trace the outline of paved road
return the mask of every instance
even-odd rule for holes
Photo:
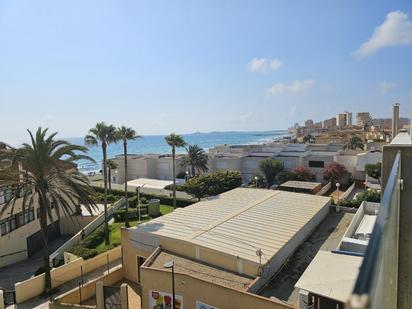
[[[49,303],[50,297],[45,297],[39,296],[19,305],[9,306],[5,309],[11,309],[15,308],[20,309],[49,309]],[[80,276],[58,287],[58,291],[53,295],[54,298],[67,292],[77,287],[81,281]],[[107,272],[107,266],[105,265],[97,269],[84,275],[84,284],[99,277],[103,275]],[[121,265],[121,258],[110,263],[110,272]]]
[[[33,275],[35,271],[43,265],[43,255],[41,251],[40,251],[28,259],[2,268],[0,268],[0,286],[8,290],[14,289],[14,284],[28,279]],[[68,236],[63,236],[58,239],[49,243],[50,253],[57,249],[63,244],[71,237]]]

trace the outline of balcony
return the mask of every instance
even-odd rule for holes
[[[387,308],[412,308],[412,299],[411,295],[412,289],[412,224],[412,144],[411,137],[406,133],[399,133],[390,145],[384,147],[382,172],[383,186],[383,193],[380,211],[369,242],[348,307],[352,309]]]

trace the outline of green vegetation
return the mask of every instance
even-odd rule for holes
[[[367,190],[357,194],[355,199],[351,200],[344,199],[339,201],[338,204],[339,206],[352,207],[358,208],[361,204],[364,201],[371,202],[375,202],[379,203],[381,200],[381,193],[376,190]]]
[[[343,165],[340,164],[336,162],[332,162],[324,171],[323,173],[326,180],[331,181],[335,186],[337,182],[338,183],[340,184],[342,189],[347,188],[351,185],[352,181],[351,175],[350,174]]]
[[[35,200],[39,203],[39,215],[40,228],[43,244],[45,283],[46,294],[51,290],[51,282],[49,258],[48,235],[48,226],[47,222],[52,212],[52,204],[58,214],[72,214],[77,207],[79,203],[84,204],[90,213],[95,206],[95,202],[91,199],[92,189],[89,185],[87,178],[77,171],[73,163],[80,159],[93,160],[85,155],[87,148],[71,144],[65,141],[55,139],[57,133],[47,135],[48,129],[39,128],[34,136],[29,130],[31,144],[25,144],[20,148],[0,153],[0,161],[4,159],[12,161],[12,166],[2,170],[0,174],[0,178],[4,184],[13,187],[11,198],[6,206],[0,208],[0,216],[7,210],[10,211],[9,204],[13,213],[15,201],[23,196],[23,205],[28,209],[32,208]]]
[[[204,150],[200,146],[196,145],[188,145],[190,146],[186,148],[187,153],[183,158],[182,163],[181,163],[183,167],[188,168],[189,168],[190,172],[190,176],[193,177],[196,175],[196,171],[199,172],[207,172],[208,170],[208,156]]]
[[[96,145],[100,142],[102,148],[103,158],[103,168],[104,190],[104,206],[105,218],[107,218],[107,156],[107,146],[112,143],[117,143],[117,132],[116,128],[112,125],[108,125],[103,122],[99,122],[94,127],[89,130],[89,134],[85,136],[85,143],[88,145]],[[109,237],[108,223],[106,219],[104,224],[105,228],[106,244],[110,244]]]
[[[139,138],[141,138],[141,136],[137,135],[135,130],[131,128],[124,126],[122,126],[117,129],[117,137],[118,139],[123,141],[124,167],[124,192],[126,209],[125,226],[129,228],[128,208],[129,206],[127,190],[128,171],[127,162],[127,151],[128,141],[131,140],[135,140]]]
[[[108,176],[108,184],[109,192],[110,194],[112,189],[111,185],[112,179],[111,174],[112,176],[112,170],[114,170],[118,168],[117,163],[113,160],[109,159],[107,160]]]
[[[242,182],[242,180],[240,172],[234,171],[219,171],[206,175],[199,175],[192,178],[188,180],[185,184],[180,186],[181,189],[187,193],[195,197],[199,200],[204,197],[209,196],[214,196],[233,189],[240,186]]]
[[[345,144],[344,149],[348,149],[353,150],[359,149],[363,150],[364,148],[364,144],[361,138],[355,135],[350,138],[349,142]]]
[[[303,143],[307,144],[308,143],[314,143],[316,142],[316,138],[310,134],[308,134],[304,136],[303,139]]]
[[[125,226],[125,222],[120,217],[116,221],[109,226],[110,239],[110,243],[108,245],[105,243],[105,239],[104,226],[100,227],[87,237],[78,245],[71,248],[68,251],[72,253],[85,259],[91,258],[101,253],[109,250],[121,244],[121,227]],[[173,207],[166,205],[160,205],[160,209],[161,215],[167,214],[173,211]],[[130,226],[134,226],[138,225],[138,215],[135,219],[131,216],[128,218],[131,219]],[[147,222],[151,220],[152,218],[146,215],[141,217],[141,223]],[[137,214],[136,210],[132,211]],[[122,211],[124,214],[125,210]]]
[[[180,148],[185,146],[187,144],[181,136],[174,133],[171,133],[171,134],[165,137],[165,140],[168,145],[171,146],[172,150],[173,178],[173,206],[175,209],[177,205],[176,198],[176,159],[176,148]]]
[[[282,162],[279,161],[271,158],[261,161],[259,167],[261,171],[265,177],[266,183],[267,188],[270,188],[275,182],[277,174],[282,171],[284,167]]]
[[[375,164],[366,164],[365,167],[365,171],[368,176],[377,179],[380,183],[382,164],[379,162]]]

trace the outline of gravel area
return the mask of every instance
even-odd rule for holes
[[[175,270],[176,273],[182,273],[214,283],[226,286],[233,288],[245,290],[249,286],[253,279],[238,275],[219,268],[214,267],[201,263],[197,261],[182,257],[162,251],[151,264],[150,267],[161,269],[165,269],[163,265],[166,261],[174,260]]]

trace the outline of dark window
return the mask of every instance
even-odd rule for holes
[[[309,161],[309,167],[316,168],[324,168],[324,161]]]

